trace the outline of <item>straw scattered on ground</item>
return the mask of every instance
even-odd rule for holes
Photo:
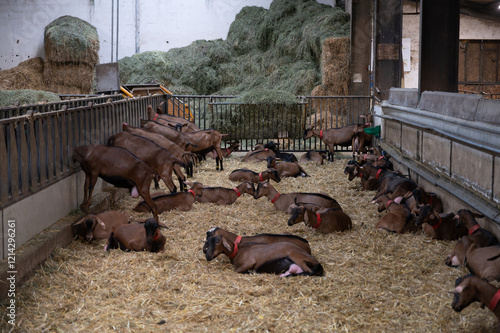
[[[373,229],[381,215],[369,202],[374,193],[357,190],[358,180],[349,183],[342,171],[346,163],[344,158],[320,167],[313,163],[303,164],[311,178],[287,178],[274,186],[281,192],[323,192],[337,199],[353,221],[353,229],[347,232],[324,235],[307,228],[302,223],[287,227],[287,214],[276,211],[267,198],[254,199],[245,194],[233,205],[225,207],[196,204],[190,212],[173,211],[162,213],[159,218],[170,228],[160,231],[167,237],[166,250],[161,253],[131,253],[114,250],[107,253],[103,251],[104,241],[92,244],[74,241],[70,247],[57,249],[53,255],[16,294],[18,332],[60,331],[69,332],[106,331],[135,332],[149,331],[198,332],[204,331],[221,332],[247,331],[252,332],[349,332],[353,331],[394,332],[470,332],[493,331],[496,321],[492,313],[474,303],[459,314],[451,310],[452,290],[456,278],[467,273],[465,268],[456,269],[445,266],[444,259],[453,248],[454,242],[434,241],[421,234],[398,235]],[[202,252],[202,242],[208,229],[216,226],[244,235],[266,232],[279,233],[286,231],[305,237],[310,242],[313,253],[324,266],[324,277],[298,277],[286,278],[265,274],[237,274],[224,254],[211,262],[206,261]],[[263,172],[266,163],[243,164],[241,155],[233,155],[225,161],[225,171],[215,172],[215,161],[208,159],[195,173],[193,180],[212,186],[235,187],[226,177],[233,169],[244,167]],[[139,201],[126,196],[115,209],[128,212]],[[134,220],[146,218],[149,214],[131,213]],[[0,324],[5,331],[10,328],[3,315]]]

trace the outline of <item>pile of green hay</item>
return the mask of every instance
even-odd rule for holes
[[[4,90],[0,90],[0,107],[4,107],[16,105],[20,105],[35,104],[41,101],[48,102],[56,102],[60,101],[59,95],[51,92],[32,90],[23,89],[19,90],[8,91]]]
[[[174,49],[167,52],[146,52],[119,60],[121,84],[137,84],[145,77],[154,77],[176,94],[225,95],[241,95],[248,93],[253,96],[265,95],[274,96],[277,91],[284,91],[295,96],[300,95],[309,95],[314,88],[321,83],[321,65],[322,43],[327,38],[348,36],[350,27],[348,14],[339,8],[317,3],[315,0],[274,0],[268,10],[261,7],[252,6],[244,7],[236,17],[229,30],[226,40],[219,39],[210,41],[199,40],[186,47]]]

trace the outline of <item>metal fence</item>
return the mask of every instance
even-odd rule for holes
[[[312,125],[320,129],[324,129],[358,123],[359,115],[366,114],[371,109],[371,98],[364,96],[313,97],[307,96],[298,98],[297,103],[289,106],[279,105],[262,105],[230,103],[234,96],[180,96],[156,95],[123,100],[117,96],[71,100],[76,104],[59,103],[60,110],[51,110],[57,106],[40,105],[40,109],[22,107],[10,109],[10,114],[22,115],[0,120],[0,208],[4,208],[76,172],[75,165],[72,160],[73,147],[90,144],[106,144],[109,137],[121,131],[123,121],[139,128],[141,119],[147,119],[147,106],[151,105],[155,107],[173,98],[173,103],[164,103],[165,109],[169,105],[174,109],[165,111],[184,117],[188,114],[193,115],[195,124],[202,129],[214,128],[227,135],[223,147],[233,140],[240,140],[242,150],[249,150],[257,143],[273,140],[280,144],[280,149],[284,151],[302,151],[326,148],[320,139],[315,138],[305,141],[301,137],[305,128]]]

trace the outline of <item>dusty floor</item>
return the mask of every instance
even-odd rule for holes
[[[165,331],[172,332],[386,332],[493,332],[497,321],[490,311],[473,304],[458,314],[451,309],[452,295],[447,292],[453,288],[456,278],[467,273],[465,268],[456,269],[445,266],[444,259],[456,243],[431,240],[420,234],[397,235],[373,229],[381,214],[369,202],[374,193],[357,190],[359,180],[349,182],[343,172],[347,160],[343,159],[322,166],[303,164],[312,177],[292,179],[287,178],[275,186],[281,193],[298,192],[324,192],[335,198],[353,219],[353,229],[347,232],[324,235],[307,228],[302,223],[287,227],[288,214],[276,211],[267,198],[254,199],[247,195],[240,197],[234,205],[224,207],[196,204],[190,212],[165,212],[159,217],[170,229],[161,229],[167,240],[164,253],[128,253],[115,250],[107,253],[103,251],[104,241],[90,245],[76,240],[69,248],[59,249],[16,294],[18,326],[13,329],[20,332],[85,332],[94,331],[149,332]],[[310,242],[313,253],[324,266],[324,277],[301,277],[285,278],[264,274],[237,274],[224,254],[211,262],[206,261],[202,252],[202,242],[208,229],[216,226],[244,235],[266,232],[279,233],[286,231],[305,237]],[[245,167],[258,171],[265,171],[265,163],[242,164],[240,156],[233,155],[225,161],[224,172],[215,172],[215,161],[209,160],[196,170],[193,179],[212,186],[234,187],[237,183],[230,182],[226,176],[234,169]],[[128,211],[139,200],[125,197],[116,210]],[[0,327],[5,333],[11,329],[2,315]],[[150,215],[133,213],[135,220]]]

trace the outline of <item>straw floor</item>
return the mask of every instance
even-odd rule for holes
[[[130,332],[455,332],[483,332],[494,331],[496,320],[493,314],[476,303],[457,314],[451,307],[452,295],[447,292],[453,289],[456,278],[467,273],[465,268],[456,269],[445,266],[444,259],[456,243],[431,240],[420,234],[397,235],[373,229],[381,215],[369,202],[374,193],[357,190],[359,180],[349,182],[343,172],[347,159],[319,166],[313,163],[303,165],[312,177],[295,179],[286,178],[274,186],[282,193],[297,192],[324,192],[336,198],[353,220],[353,229],[347,232],[324,235],[307,228],[302,223],[287,227],[287,214],[276,211],[267,198],[254,199],[245,194],[233,205],[225,207],[196,204],[190,212],[171,211],[160,214],[160,220],[170,227],[161,231],[167,237],[166,250],[161,253],[130,253],[114,250],[107,253],[103,251],[104,242],[89,244],[76,241],[68,248],[58,249],[26,284],[18,290],[16,297],[18,332],[100,332],[107,331]],[[321,277],[299,277],[285,278],[264,274],[237,274],[224,254],[208,263],[201,251],[206,230],[216,226],[244,235],[266,232],[279,233],[287,231],[309,239],[313,253],[324,266],[325,275]],[[193,180],[212,186],[233,187],[238,184],[229,181],[226,176],[236,168],[248,167],[256,171],[264,171],[265,163],[242,164],[242,155],[232,155],[225,161],[225,171],[215,172],[215,161],[208,159],[195,173]],[[126,197],[116,210],[129,211],[138,200]],[[11,328],[1,316],[0,326],[4,332]],[[133,219],[142,219],[151,215],[132,213]],[[4,314],[5,304],[1,308]]]

